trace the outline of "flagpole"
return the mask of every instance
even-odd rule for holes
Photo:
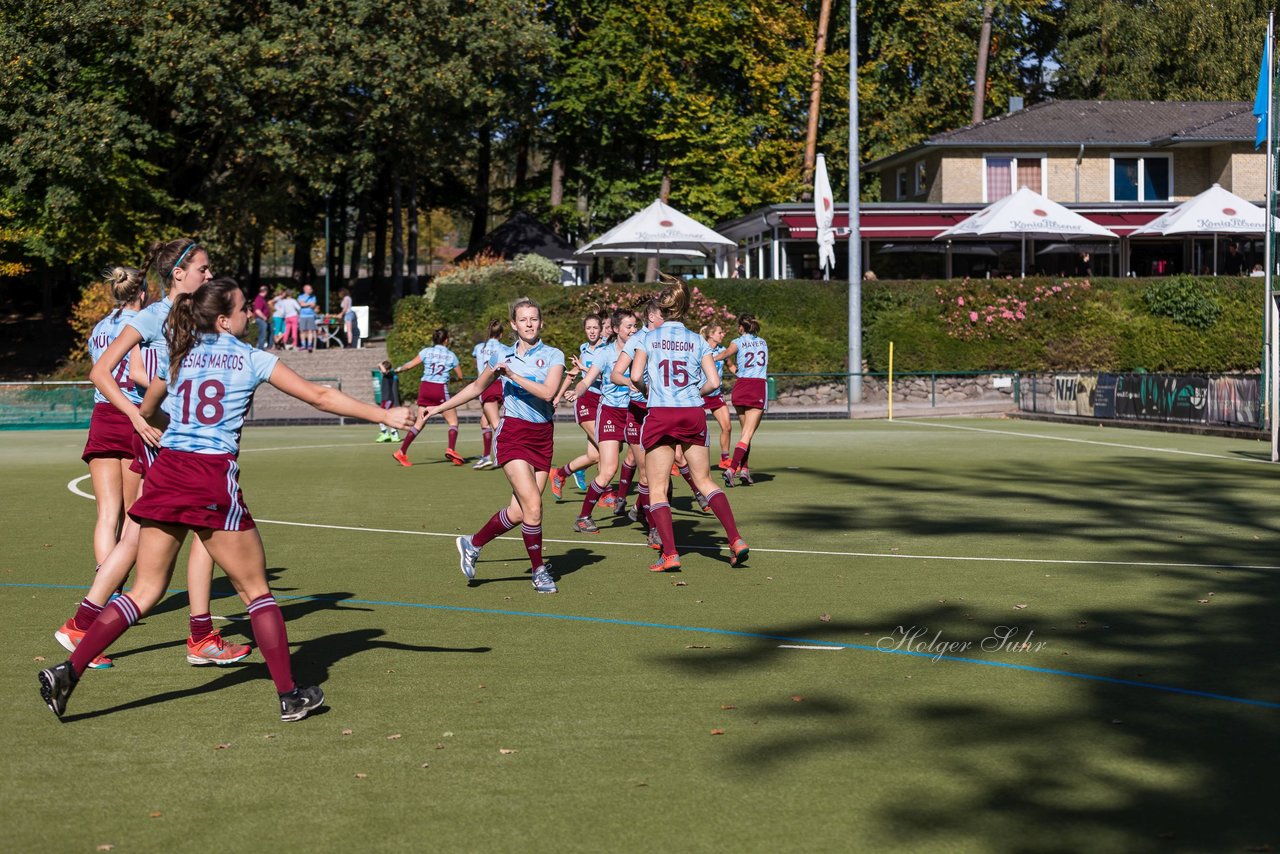
[[[862,355],[861,288],[862,270],[859,199],[860,178],[858,120],[859,116],[857,83],[858,57],[857,0],[852,1],[850,11],[849,147],[848,276],[848,412],[852,419],[854,404],[862,402]]]
[[[1276,344],[1276,308],[1272,299],[1275,269],[1274,248],[1275,229],[1274,214],[1275,197],[1274,118],[1274,93],[1272,84],[1274,77],[1274,11],[1268,14],[1267,36],[1264,49],[1266,54],[1267,103],[1266,120],[1267,125],[1266,158],[1267,169],[1265,235],[1265,331],[1264,366],[1268,375],[1262,380],[1266,391],[1263,399],[1268,405],[1271,436],[1271,462],[1280,461],[1280,409],[1277,405],[1277,375],[1280,371],[1280,363],[1277,359]]]

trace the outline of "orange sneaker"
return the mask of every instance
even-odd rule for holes
[[[73,620],[68,620],[60,629],[55,632],[55,639],[67,650],[72,652],[87,633],[75,627]],[[103,656],[99,655],[88,664],[88,669],[106,669],[113,666],[112,660]]]
[[[679,466],[673,462],[671,472],[672,477],[676,477],[680,475]]]
[[[658,572],[679,571],[681,568],[681,562],[678,554],[660,556],[654,563],[649,566],[650,572]]]
[[[447,448],[444,453],[446,458],[455,466],[460,466],[465,463],[465,459],[454,450]]]
[[[402,450],[393,451],[393,458],[403,466],[406,467],[411,467],[413,464],[408,459]]]
[[[251,646],[243,644],[226,643],[218,631],[215,631],[197,643],[191,638],[187,638],[187,661],[193,665],[213,664],[221,666],[236,663],[247,657],[251,652]]]
[[[747,558],[749,553],[749,549],[742,537],[734,540],[730,547],[730,566],[737,566],[744,562]]]

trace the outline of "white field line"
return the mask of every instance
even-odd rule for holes
[[[904,420],[893,423],[915,427],[958,430],[1026,438],[1047,440],[1157,453],[1198,457],[1236,462],[1272,464],[1269,459],[1191,451],[1171,448],[1160,448],[1115,442],[1082,439],[1016,431],[971,427],[959,425]]]
[[[845,648],[838,646],[814,645],[779,644],[778,649],[812,650],[831,651],[838,651]]]
[[[980,556],[964,556],[763,548],[752,547],[751,552],[796,555],[886,559],[924,560],[958,562],[1003,563],[1038,565],[1103,566],[1158,568],[1280,570],[1280,565],[1265,565],[1161,562],[1155,561],[1106,561]],[[456,533],[380,528],[275,520],[254,517],[256,523],[327,530],[456,539]],[[603,545],[634,548],[648,548],[647,543],[630,541],[614,541],[599,539],[561,539],[544,537],[544,542],[579,546],[590,545]],[[93,500],[93,496],[80,490],[77,485],[89,477],[85,475],[68,482],[67,487],[73,494]],[[681,545],[682,550],[719,552],[721,547]],[[522,541],[518,536],[505,536],[497,538],[510,541]]]

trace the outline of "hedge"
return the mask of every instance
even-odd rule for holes
[[[894,342],[895,371],[954,371],[1083,369],[1223,372],[1257,370],[1261,358],[1263,281],[1256,278],[1118,279],[1067,280],[1043,278],[1022,280],[874,281],[862,284],[864,358],[868,371],[886,371],[889,341]],[[442,324],[449,328],[455,352],[465,357],[492,318],[506,318],[508,305],[518,296],[528,295],[542,303],[546,324],[544,340],[569,354],[582,342],[581,317],[594,303],[628,304],[658,289],[650,284],[622,284],[584,288],[533,284],[528,276],[515,276],[485,285],[441,285],[428,297],[408,297],[396,305],[396,328],[387,342],[393,359],[407,360],[430,341],[431,330]],[[783,373],[837,373],[845,370],[847,347],[847,283],[804,280],[727,280],[691,281],[699,291],[701,311],[726,320],[744,311],[756,314],[770,346],[772,371]]]

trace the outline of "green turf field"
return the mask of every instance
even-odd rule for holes
[[[412,449],[415,468],[399,468],[369,428],[262,428],[245,431],[242,485],[266,543],[273,584],[288,622],[298,677],[323,683],[330,709],[299,724],[281,724],[261,656],[220,671],[185,664],[186,598],[177,592],[113,648],[114,669],[86,674],[61,725],[39,700],[35,671],[64,657],[51,632],[71,614],[92,569],[92,503],[81,495],[80,432],[0,433],[5,533],[0,562],[0,687],[0,818],[5,850],[18,852],[341,851],[1242,851],[1280,844],[1272,784],[1280,721],[1275,500],[1280,474],[1260,442],[1001,420],[765,423],[751,458],[758,485],[728,492],[752,552],[746,568],[729,568],[715,518],[692,511],[682,483],[675,496],[676,534],[688,553],[681,575],[654,575],[634,525],[585,536],[569,533],[579,498],[547,509],[545,550],[561,579],[556,596],[532,591],[518,534],[486,547],[473,588],[459,572],[453,536],[474,531],[506,498],[504,477],[438,462],[444,430],[433,425]],[[242,618],[239,599],[222,598],[213,613]],[[478,451],[477,428],[463,425],[461,452]],[[227,637],[248,637],[247,621],[220,622]],[[560,448],[580,446],[576,427],[558,429]]]

